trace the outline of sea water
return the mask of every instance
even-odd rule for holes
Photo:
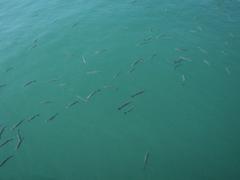
[[[1,134],[0,145],[10,138],[14,139],[0,148],[0,180],[147,180],[179,180],[240,179],[240,95],[240,2],[236,0],[121,0],[100,0],[53,0],[49,1],[17,0],[0,0],[0,128],[5,128]],[[17,149],[20,134],[21,144]],[[141,91],[144,93],[130,97]],[[126,104],[121,110],[117,108]]]

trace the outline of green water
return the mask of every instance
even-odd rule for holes
[[[182,0],[146,0],[101,1],[73,0],[34,1],[30,0],[0,0],[0,86],[0,128],[6,127],[0,140],[0,144],[11,138],[15,139],[0,148],[0,163],[13,154],[13,157],[0,167],[0,180],[142,180],[211,180],[240,180],[240,94],[240,2],[236,0]],[[37,114],[41,115],[29,122],[25,121],[14,130],[11,128],[22,119],[28,119]],[[23,140],[22,144],[16,150],[18,129]],[[91,92],[101,89],[84,103],[79,97],[86,98]],[[128,101],[132,103],[121,110],[117,108]],[[133,98],[130,96],[144,89],[144,93]],[[144,167],[144,156],[149,152],[149,157]],[[53,120],[48,121],[55,113],[59,113]],[[24,85],[33,80],[37,81],[25,87]],[[79,102],[71,107],[69,105],[75,101]],[[131,106],[133,110],[125,114]]]

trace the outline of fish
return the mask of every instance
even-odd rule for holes
[[[2,88],[8,85],[6,84],[0,84],[0,88]]]
[[[1,148],[5,145],[14,140],[12,139],[14,138],[10,138],[4,141],[4,142],[0,144],[0,148]]]
[[[181,58],[179,58],[173,61],[175,62],[173,62],[176,66],[176,64],[180,64],[185,60]]]
[[[131,68],[128,72],[129,73],[131,73],[135,71],[135,68]]]
[[[120,71],[114,75],[112,81],[116,79],[121,73],[121,71]]]
[[[186,79],[184,73],[181,77],[182,79],[182,83],[184,86]]]
[[[134,0],[129,3],[134,4],[137,2],[137,1],[138,0]]]
[[[231,72],[229,68],[230,67],[225,67],[225,70],[229,76],[231,73]]]
[[[125,115],[134,110],[136,108],[133,106],[128,109],[129,110],[124,111],[124,113]]]
[[[59,78],[55,78],[50,80],[49,79],[48,83],[55,82],[59,81],[61,79]]]
[[[199,26],[196,28],[200,31],[202,31],[203,30],[201,26]]]
[[[176,69],[181,66],[184,61],[190,61],[192,60],[186,57],[181,56],[177,59],[176,59],[173,61],[174,65],[174,69]]]
[[[179,67],[183,65],[179,63],[180,64],[176,64],[174,67],[175,70]]]
[[[14,157],[14,155],[11,155],[9,156],[0,162],[0,167],[2,167],[6,162]]]
[[[25,120],[26,119],[24,119],[20,121],[13,126],[12,129],[13,130],[22,124]]]
[[[94,91],[89,94],[86,98],[88,100],[96,94],[102,90],[100,89],[98,89]]]
[[[100,49],[102,50],[97,50],[96,49],[95,54],[99,54],[103,53],[107,51],[107,49]]]
[[[206,65],[210,66],[210,62],[208,60],[204,59],[203,61]]]
[[[151,36],[143,39],[145,40],[143,41],[150,41],[154,38]]]
[[[40,116],[39,112],[38,114],[36,114],[32,116],[28,119],[29,122],[36,118]]]
[[[185,48],[175,48],[176,51],[187,51],[187,49]]]
[[[139,60],[134,61],[131,65],[131,67],[133,67],[140,63],[141,62],[143,62],[143,59],[141,58],[137,59]]]
[[[174,60],[174,64],[183,63],[181,62],[188,61],[192,61],[190,58],[182,56],[178,56],[180,57],[176,60]]]
[[[82,60],[84,64],[87,64],[86,61],[85,57],[82,55]]]
[[[149,153],[148,150],[145,154],[144,159],[144,171],[146,169],[149,159]]]
[[[87,102],[87,100],[79,95],[75,96],[82,101],[85,102]]]
[[[73,24],[72,27],[72,28],[76,27],[79,23],[77,22]]]
[[[6,128],[6,126],[3,126],[0,131],[0,140]]]
[[[157,37],[154,38],[158,39],[162,37],[168,36],[167,35],[162,33],[155,36]]]
[[[146,90],[143,90],[139,91],[132,95],[130,96],[133,98],[144,93],[145,91]]]
[[[31,46],[30,49],[33,49],[37,47],[39,45],[35,44]]]
[[[66,108],[69,108],[79,103],[79,101],[77,100],[73,102],[66,106]]]
[[[88,75],[92,74],[96,74],[101,72],[102,71],[94,70],[92,71],[88,71],[87,73]]]
[[[24,139],[24,137],[23,139],[20,133],[20,129],[18,129],[17,134],[17,141],[18,139],[17,144],[15,148],[17,151],[19,149]]]
[[[32,83],[36,83],[38,81],[34,80],[32,80],[24,84],[24,87],[31,85]]]
[[[118,107],[118,110],[120,110],[124,108],[132,103],[131,101],[128,101],[124,103]]]
[[[105,89],[114,88],[114,86],[112,85],[104,85],[103,88]]]
[[[208,52],[208,51],[200,47],[197,48],[203,53],[207,54]]]
[[[10,68],[7,68],[5,72],[8,72],[14,69],[13,67],[8,67]]]
[[[156,53],[154,54],[150,57],[150,60],[154,59],[157,55]]]
[[[54,120],[59,114],[60,113],[56,113],[50,117],[47,121],[48,122]]]

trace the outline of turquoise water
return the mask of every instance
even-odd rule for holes
[[[108,0],[97,1],[75,0],[34,1],[30,0],[0,0],[0,123],[2,132],[0,145],[10,138],[14,138],[0,148],[0,164],[10,157],[0,168],[0,180],[118,180],[157,180],[162,179],[169,180],[240,179],[240,120],[240,85],[239,81],[240,73],[240,2],[236,0],[204,0],[200,1],[188,0],[181,1],[153,0],[149,1],[135,0],[112,1]],[[124,102],[132,102],[121,110],[117,110]],[[23,140],[18,149],[18,131]],[[134,94],[143,90],[144,93],[131,97]],[[21,119],[25,121],[14,128]],[[32,117],[38,114],[40,115],[28,121]],[[143,160],[148,153],[148,159]]]

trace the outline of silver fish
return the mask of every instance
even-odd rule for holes
[[[144,159],[144,171],[146,169],[149,159],[149,153],[148,150],[145,154]]]
[[[86,60],[84,56],[82,56],[82,60],[84,64],[87,64]]]
[[[89,94],[86,98],[88,100],[96,94],[102,90],[100,89],[98,89],[94,91]]]
[[[229,68],[230,67],[225,67],[225,70],[229,76],[231,73],[231,72]]]
[[[96,74],[101,72],[102,71],[94,70],[92,71],[88,71],[87,73],[88,75],[92,74]]]
[[[87,102],[87,99],[84,98],[79,95],[75,96],[82,101],[85,102]]]

